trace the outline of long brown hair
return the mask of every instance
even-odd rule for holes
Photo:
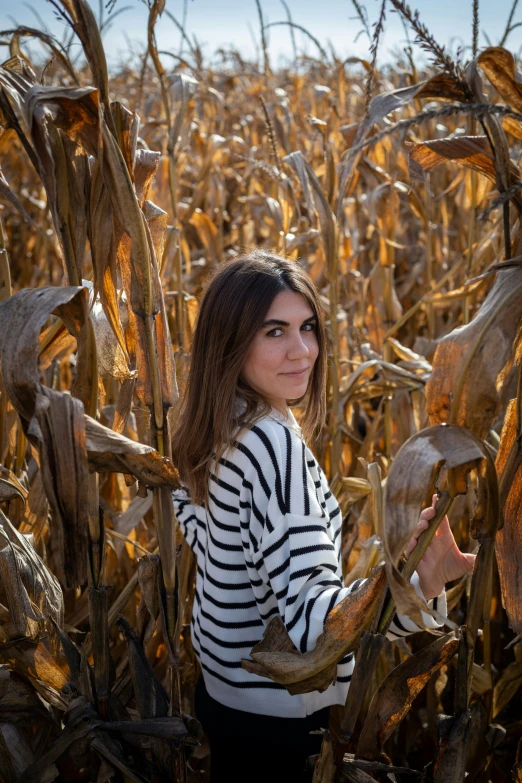
[[[224,263],[210,281],[201,302],[192,343],[190,366],[186,386],[179,404],[177,425],[173,435],[172,454],[182,481],[188,486],[192,502],[199,505],[208,502],[208,482],[212,459],[218,460],[244,427],[248,427],[271,410],[271,406],[263,396],[248,386],[239,376],[251,344],[277,294],[288,289],[301,293],[305,297],[317,318],[317,336],[319,351],[305,395],[288,403],[294,405],[309,397],[300,424],[304,438],[313,447],[325,420],[326,412],[327,334],[318,293],[309,275],[295,262],[268,252],[257,250]],[[238,415],[235,411],[235,401],[237,394],[246,404],[244,411]]]

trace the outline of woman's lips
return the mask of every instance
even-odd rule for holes
[[[293,377],[299,377],[303,375],[304,375],[308,368],[302,368],[304,369],[298,372],[284,373],[281,374]]]

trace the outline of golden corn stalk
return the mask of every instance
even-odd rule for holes
[[[406,49],[383,77],[377,68],[377,48],[386,17],[384,2],[372,41],[372,61],[340,58],[287,16],[296,63],[283,74],[271,68],[262,4],[258,3],[264,67],[253,66],[232,50],[221,68],[211,66],[161,0],[150,0],[146,49],[140,61],[109,75],[98,21],[86,0],[57,0],[56,6],[84,51],[82,66],[50,32],[22,26],[0,33],[9,48],[0,76],[0,783],[61,780],[208,781],[208,746],[194,715],[193,692],[199,671],[189,634],[196,565],[174,518],[169,493],[180,481],[171,459],[170,435],[187,370],[198,302],[208,272],[243,248],[269,247],[303,265],[320,291],[331,342],[327,425],[314,448],[343,510],[342,566],[347,583],[368,576],[367,584],[333,609],[313,652],[296,652],[282,623],[274,618],[243,666],[298,693],[329,687],[341,657],[355,649],[356,665],[345,706],[331,709],[331,724],[315,762],[314,783],[415,778],[439,782],[522,780],[522,730],[518,690],[522,682],[522,541],[520,535],[522,439],[520,333],[522,284],[521,175],[517,159],[522,132],[522,94],[513,54],[504,46],[514,24],[512,10],[501,45],[478,51],[478,3],[473,4],[473,54],[465,67],[450,56],[402,0],[389,0],[434,59],[422,74]],[[479,552],[473,576],[447,588],[450,619],[444,633],[416,635],[399,647],[384,637],[395,608],[420,622],[423,605],[408,580],[446,512],[460,548]],[[407,562],[400,558],[420,512],[438,490],[437,514]],[[190,53],[159,52],[154,28],[172,18]],[[319,56],[297,63],[296,28],[310,38]],[[47,60],[32,63],[24,44],[38,39]]]

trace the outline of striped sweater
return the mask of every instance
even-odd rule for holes
[[[248,672],[241,667],[241,659],[249,657],[250,649],[261,640],[265,627],[276,614],[281,617],[295,646],[303,653],[313,649],[330,610],[364,582],[360,579],[347,587],[343,585],[340,558],[341,530],[342,522],[340,508],[329,487],[324,473],[302,438],[301,430],[289,408],[286,417],[275,408],[241,435],[211,470],[208,507],[192,505],[186,486],[173,492],[174,508],[185,538],[197,556],[197,577],[191,630],[195,650],[201,665],[206,687],[212,698],[229,707],[259,714],[286,717],[304,717],[328,705],[344,703],[354,665],[353,653],[345,656],[338,664],[336,681],[324,691],[291,696],[285,688],[270,680]],[[390,640],[420,630],[408,617],[399,616],[394,619],[389,634]],[[430,603],[442,614],[446,614],[446,601],[444,592]],[[423,614],[427,627],[441,627],[427,614]],[[411,581],[421,596],[417,573]]]

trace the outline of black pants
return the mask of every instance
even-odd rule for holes
[[[307,756],[319,753],[322,739],[320,735],[308,734],[313,730],[329,727],[329,707],[324,708],[305,718],[283,718],[261,715],[233,709],[223,705],[210,696],[200,674],[195,693],[195,712],[208,738],[210,746],[210,773],[211,783],[307,783],[312,780],[312,772],[306,769]]]

